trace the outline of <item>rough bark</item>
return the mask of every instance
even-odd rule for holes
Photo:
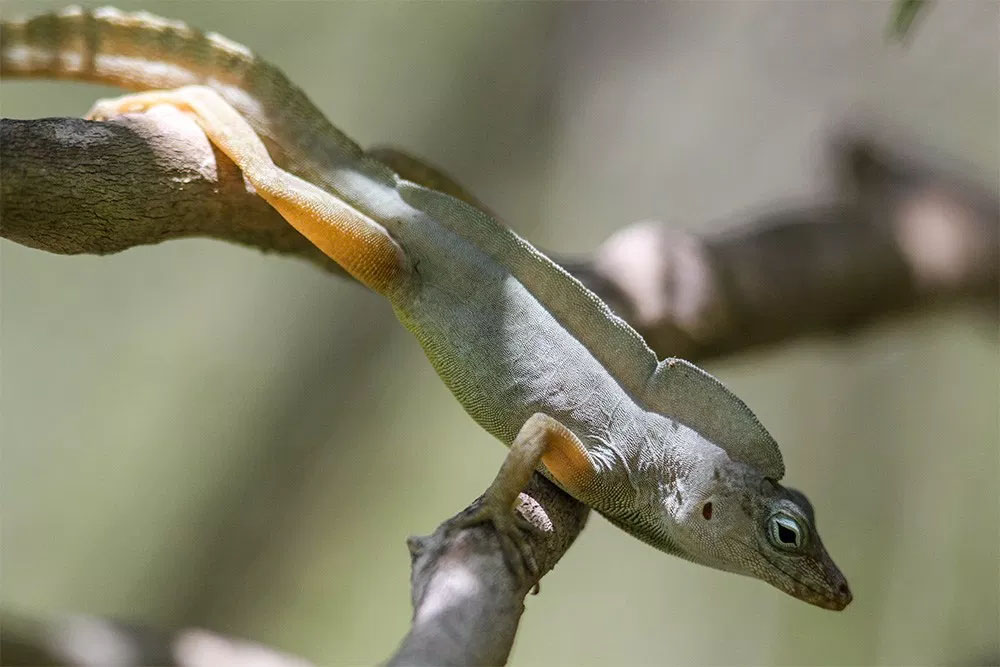
[[[918,166],[857,138],[835,150],[842,178],[839,194],[826,204],[779,210],[723,232],[698,234],[647,222],[626,226],[586,260],[565,260],[565,265],[637,328],[660,355],[704,359],[809,335],[839,334],[890,316],[947,304],[978,302],[996,311],[998,299],[998,205],[995,196],[937,170]],[[247,187],[238,169],[210,145],[191,120],[169,109],[97,123],[75,119],[0,122],[0,236],[24,245],[61,254],[104,254],[174,238],[205,236],[304,258],[330,271],[340,271]],[[431,536],[412,539],[414,624],[389,664],[494,664],[506,661],[529,587],[512,579],[490,528],[451,531],[449,519]],[[561,558],[585,523],[587,509],[538,476],[522,497],[522,510],[542,531],[530,540],[543,574]],[[160,651],[181,665],[178,656]]]

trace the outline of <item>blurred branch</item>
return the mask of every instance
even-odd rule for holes
[[[640,332],[659,355],[704,360],[806,336],[846,334],[886,318],[955,304],[977,304],[996,314],[1000,281],[1000,206],[995,195],[896,150],[891,152],[862,137],[847,137],[833,147],[839,194],[832,203],[781,209],[719,232],[693,233],[650,222],[628,225],[602,244],[591,260],[561,263],[593,289]]]
[[[202,629],[188,628],[170,633],[102,618],[82,615],[73,615],[40,622],[4,614],[2,620],[3,631],[0,643],[0,661],[7,666],[77,665],[111,667],[158,665],[176,665],[182,667],[236,666],[283,667],[307,667],[311,664],[301,659],[249,641],[226,637]]]
[[[864,140],[853,139],[836,148],[841,183],[839,196],[831,204],[779,211],[721,233],[691,233],[653,223],[639,223],[622,228],[587,260],[563,263],[633,324],[661,356],[674,355],[699,360],[810,335],[847,332],[885,317],[946,304],[977,302],[996,310],[998,299],[998,205],[995,197],[936,168],[922,168]],[[194,123],[178,112],[164,108],[103,123],[71,119],[0,122],[0,235],[27,246],[64,254],[105,254],[173,238],[206,236],[304,258],[330,271],[340,271],[246,186],[238,169],[211,146]],[[481,528],[452,532],[447,521],[430,537],[412,539],[414,624],[390,664],[456,664],[505,662],[527,594],[505,567],[492,530]],[[531,543],[543,572],[553,567],[582,528],[587,509],[538,477],[522,497],[522,509],[544,532]]]

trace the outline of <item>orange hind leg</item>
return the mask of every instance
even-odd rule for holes
[[[365,285],[382,294],[390,293],[409,274],[409,265],[404,252],[381,225],[334,195],[276,166],[260,139],[243,117],[216,92],[204,86],[190,86],[171,90],[146,92],[98,102],[89,114],[89,118],[100,119],[128,112],[143,111],[155,105],[168,104],[192,115],[209,139],[239,167],[261,197],[267,201],[294,227],[322,251]]]

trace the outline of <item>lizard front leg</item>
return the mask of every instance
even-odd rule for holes
[[[482,504],[474,513],[458,521],[456,527],[463,528],[491,521],[497,531],[506,560],[519,579],[538,576],[537,564],[522,531],[532,531],[536,528],[514,510],[518,496],[527,485],[539,462],[543,463],[558,483],[579,500],[595,483],[597,469],[582,442],[561,422],[543,413],[536,413],[526,421],[512,443],[509,452],[493,482],[484,494]]]
[[[404,252],[382,226],[334,195],[276,166],[259,137],[240,113],[212,89],[202,86],[190,86],[171,90],[153,91],[99,101],[87,117],[99,120],[124,113],[142,111],[160,104],[171,105],[191,115],[212,142],[238,166],[260,196],[270,204],[295,228],[360,282],[380,293],[387,294],[399,286],[409,274],[410,266]]]

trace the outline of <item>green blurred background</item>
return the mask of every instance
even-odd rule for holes
[[[428,532],[486,488],[506,452],[461,411],[382,300],[305,263],[206,240],[186,240],[100,257],[57,257],[2,242],[2,606],[38,617],[65,610],[102,614],[160,627],[194,624],[268,643],[322,663],[372,663],[388,656],[409,625],[407,535]],[[999,136],[997,3],[941,3],[931,8],[904,46],[885,40],[889,3],[490,4],[222,3],[149,2],[142,7],[239,40],[281,66],[339,126],[363,145],[396,143],[443,166],[533,242],[561,253],[587,253],[623,223],[654,217],[691,228],[726,224],[784,201],[811,201],[827,188],[823,141],[845,117],[869,117],[962,160],[987,184],[997,181]],[[657,553],[596,517],[528,605],[512,658],[515,664],[970,664],[997,656],[1000,541],[998,350],[995,321],[972,313],[951,312],[885,325],[846,340],[802,342],[709,365],[755,410],[783,446],[791,483],[811,495],[827,546],[850,580],[856,601],[842,614],[811,608],[756,581],[703,568]],[[78,115],[111,90],[78,83],[3,83],[2,110],[6,117]],[[31,13],[56,4],[3,2],[3,13]]]

